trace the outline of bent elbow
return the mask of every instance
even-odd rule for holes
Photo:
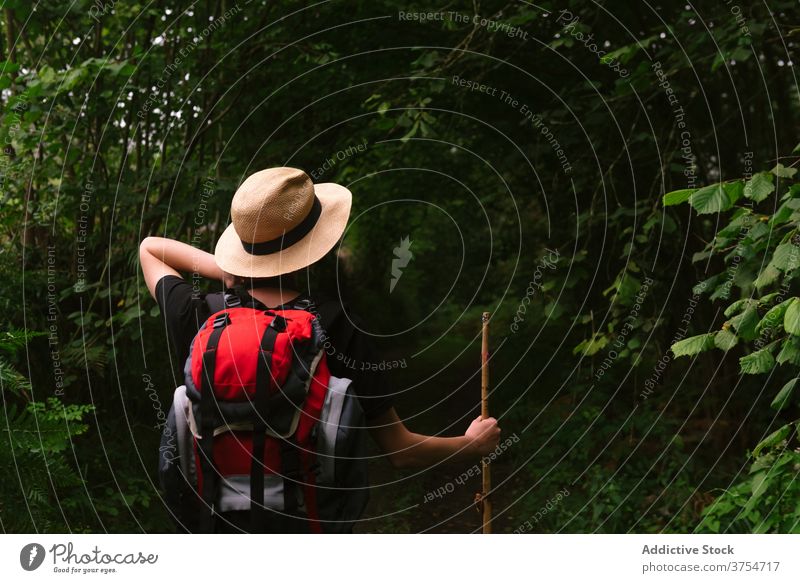
[[[153,244],[156,238],[152,236],[146,236],[141,242],[139,246],[140,254],[148,250]]]
[[[151,243],[150,237],[145,237],[141,242],[139,246],[139,257],[141,261],[144,256],[149,253],[149,247]]]

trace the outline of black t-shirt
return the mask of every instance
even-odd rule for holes
[[[393,404],[385,373],[376,364],[382,362],[372,340],[363,331],[363,326],[357,317],[343,309],[333,300],[315,299],[316,313],[325,332],[325,347],[328,365],[333,375],[353,379],[353,387],[367,418],[374,418],[390,409]],[[201,325],[208,319],[212,312],[206,297],[215,294],[195,293],[190,283],[175,275],[168,275],[161,278],[156,285],[156,297],[178,360],[181,376],[191,343]],[[244,292],[239,291],[239,295],[245,295],[258,306],[267,309],[262,304]],[[217,292],[216,296],[221,296],[223,292]]]

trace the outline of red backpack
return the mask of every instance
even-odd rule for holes
[[[237,296],[225,295],[226,307],[212,314],[201,327],[193,341],[185,369],[185,387],[178,387],[162,438],[161,481],[177,520],[191,531],[213,532],[223,512],[250,510],[250,532],[348,532],[366,504],[368,489],[362,410],[351,387],[351,380],[331,376],[323,347],[325,334],[309,300],[290,309],[267,310],[243,305]]]

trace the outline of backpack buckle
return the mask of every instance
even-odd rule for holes
[[[216,316],[213,322],[213,328],[217,329],[218,328],[222,328],[230,323],[230,315],[226,312]]]
[[[307,298],[303,298],[297,301],[296,301],[294,305],[295,309],[304,310],[308,310],[313,307],[313,303],[311,299]]]
[[[240,307],[242,303],[241,298],[237,295],[233,293],[224,293],[224,303],[226,307],[231,308],[236,307]]]
[[[282,332],[286,330],[287,324],[287,319],[280,314],[276,314],[273,320],[270,325],[272,327],[278,332]]]

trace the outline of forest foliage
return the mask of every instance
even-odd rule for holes
[[[483,310],[492,311],[496,413],[508,435],[521,435],[507,489],[514,506],[499,510],[509,533],[536,515],[535,532],[800,532],[797,373],[800,366],[800,178],[797,174],[798,85],[793,64],[800,11],[793,0],[770,0],[767,5],[668,3],[656,10],[640,3],[455,2],[429,20],[424,3],[344,2],[72,2],[7,0],[3,3],[0,78],[2,100],[0,177],[0,368],[4,416],[0,461],[12,477],[0,484],[0,525],[5,532],[164,532],[167,522],[155,475],[159,425],[180,375],[160,318],[138,270],[137,245],[147,234],[176,238],[209,251],[228,222],[229,200],[241,180],[255,170],[283,164],[303,168],[318,182],[337,181],[352,189],[355,208],[340,251],[309,274],[316,288],[340,294],[369,320],[387,355],[408,360],[408,382],[439,372],[441,383],[457,386],[473,373],[452,365],[465,350],[474,356],[476,325]],[[392,252],[407,237],[414,257],[390,290]],[[415,398],[405,396],[397,407],[403,416],[416,416]],[[412,529],[402,516],[375,528]],[[539,511],[562,490],[569,493],[545,514]]]

